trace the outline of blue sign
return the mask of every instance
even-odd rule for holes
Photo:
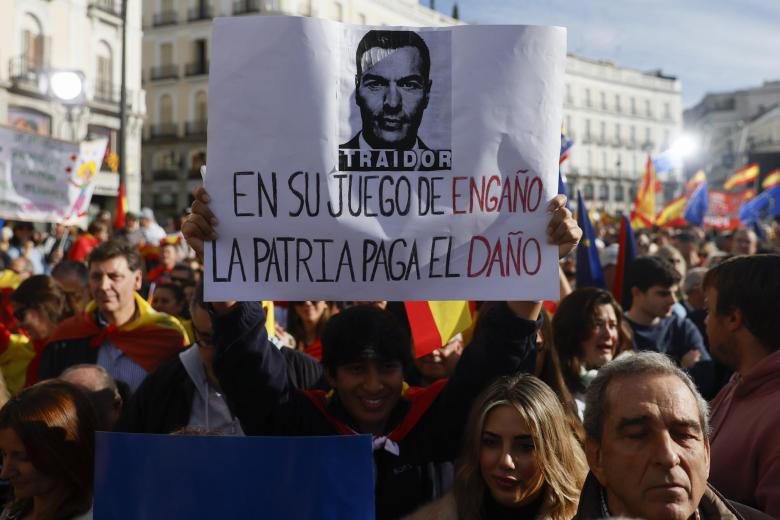
[[[96,453],[94,518],[115,520],[230,519],[374,519],[373,463],[371,437],[364,435],[321,437],[238,437],[130,434],[98,432],[96,436]]]

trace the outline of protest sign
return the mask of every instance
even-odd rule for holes
[[[74,222],[87,211],[94,187],[93,179],[99,168],[107,145],[106,139],[77,143],[48,138],[6,127],[0,127],[0,216],[7,219],[48,222]]]
[[[541,299],[559,296],[557,250],[546,243],[547,203],[556,195],[565,54],[565,29],[515,26],[464,26],[441,28],[368,28],[309,18],[248,17],[215,20],[209,89],[208,170],[205,181],[219,225],[219,240],[206,245],[206,296],[208,300],[306,299],[355,300]]]
[[[704,217],[703,225],[720,230],[733,230],[740,227],[739,213],[742,206],[745,201],[745,196],[741,193],[732,193],[721,191],[710,190],[708,194],[708,210]]]
[[[108,520],[221,519],[258,518],[269,519],[374,519],[374,502],[371,437],[367,435],[323,437],[237,437],[130,434],[97,432],[96,447],[94,517]]]

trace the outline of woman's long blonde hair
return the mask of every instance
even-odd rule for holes
[[[485,420],[490,410],[500,405],[512,406],[518,411],[530,430],[538,463],[541,469],[544,481],[541,517],[557,520],[567,520],[575,516],[581,488],[587,472],[587,466],[585,456],[567,421],[563,408],[555,393],[544,382],[529,374],[522,374],[498,379],[478,396],[471,410],[464,437],[464,447],[461,458],[457,461],[454,488],[459,520],[477,520],[481,518],[485,493],[489,492],[484,483],[480,469],[481,438]]]

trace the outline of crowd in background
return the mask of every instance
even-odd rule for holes
[[[84,231],[57,224],[4,223],[0,248],[0,448],[3,456],[4,518],[91,518],[95,430],[147,433],[204,432],[226,435],[370,433],[374,436],[377,518],[602,518],[612,516],[655,518],[753,518],[780,517],[780,357],[780,336],[772,330],[780,306],[780,225],[723,231],[698,228],[641,230],[636,233],[637,258],[619,274],[618,223],[594,222],[606,287],[578,286],[575,253],[561,248],[561,298],[538,308],[531,302],[476,302],[472,326],[426,356],[416,357],[403,302],[294,301],[233,304],[224,308],[204,302],[200,252],[187,245],[209,235],[181,225],[209,215],[198,201],[166,230],[157,223],[150,209],[127,215],[124,229],[113,229],[110,212],[100,212]],[[620,407],[647,405],[617,425],[610,422]],[[580,237],[571,226],[557,238],[576,242]],[[616,274],[629,290],[612,293]],[[559,224],[572,222],[569,212],[560,208]]]

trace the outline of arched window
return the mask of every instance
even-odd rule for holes
[[[617,184],[615,187],[614,193],[614,197],[615,201],[620,202],[624,201],[624,188],[622,184]]]
[[[602,182],[599,188],[599,200],[602,201],[608,201],[609,199],[609,186],[606,182]]]
[[[25,13],[22,23],[21,36],[21,45],[23,66],[25,71],[36,70],[44,67],[44,51],[44,39],[42,26],[38,19],[33,15],[29,13]]]
[[[109,44],[105,41],[100,41],[97,46],[96,53],[96,66],[95,97],[102,100],[111,101],[115,101],[113,78],[113,61],[112,50]]]
[[[587,182],[584,187],[584,198],[587,200],[593,200],[594,194],[594,186],[592,182]]]
[[[166,94],[161,97],[159,103],[159,123],[163,125],[173,124],[173,105],[171,95]]]

